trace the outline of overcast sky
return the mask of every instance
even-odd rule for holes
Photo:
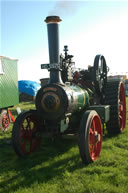
[[[47,28],[44,19],[49,15],[57,15],[61,17],[62,21],[60,24],[60,53],[62,53],[64,44],[69,46],[69,54],[74,55],[74,60],[77,68],[87,68],[88,65],[93,65],[95,55],[100,54],[104,55],[105,57],[111,73],[117,73],[115,72],[123,73],[128,72],[128,1],[42,1],[34,1],[30,0],[26,1],[9,1],[3,0],[1,3],[1,32],[0,36],[1,40],[0,50],[0,55],[1,55],[19,59],[18,66],[18,74],[19,80],[34,80],[39,81],[40,78],[47,77],[48,73],[45,71],[40,69],[40,64],[47,63],[49,62],[47,36]]]

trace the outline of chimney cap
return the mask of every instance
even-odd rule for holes
[[[48,23],[57,23],[62,21],[59,16],[48,16],[47,18],[46,16],[45,22]]]

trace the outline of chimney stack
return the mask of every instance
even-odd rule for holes
[[[48,39],[49,55],[49,60],[50,64],[57,64],[59,67],[60,62],[59,45],[59,22],[61,22],[61,21],[60,17],[56,16],[48,16],[47,18],[46,16],[45,22],[47,23]],[[59,83],[63,84],[61,77],[61,75],[60,68],[56,68],[52,67],[51,69],[50,67],[50,79],[49,83]]]

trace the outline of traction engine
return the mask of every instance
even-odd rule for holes
[[[72,60],[73,56],[68,54],[68,46],[64,46],[64,55],[59,55],[59,22],[62,20],[57,16],[48,16],[45,21],[47,24],[49,52],[49,64],[41,64],[41,69],[47,69],[50,73],[49,82],[41,87],[36,96],[35,102],[36,110],[31,110],[21,113],[17,118],[14,125],[12,133],[13,146],[17,155],[24,157],[28,155],[37,149],[41,142],[41,136],[46,134],[53,139],[57,136],[65,134],[77,134],[79,139],[78,143],[81,159],[86,164],[96,161],[100,155],[102,144],[104,125],[109,133],[119,133],[124,130],[126,121],[126,109],[124,85],[121,81],[107,81],[107,75],[108,69],[104,55],[96,55],[93,66],[88,66],[88,69],[74,70],[74,63]]]

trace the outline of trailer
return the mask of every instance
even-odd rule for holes
[[[11,120],[12,121],[14,122],[15,120],[11,113],[9,109],[10,108],[19,103],[19,99],[18,84],[18,79],[17,64],[18,60],[16,59],[11,59],[7,57],[3,56],[0,56],[0,130],[7,131],[9,128]]]

